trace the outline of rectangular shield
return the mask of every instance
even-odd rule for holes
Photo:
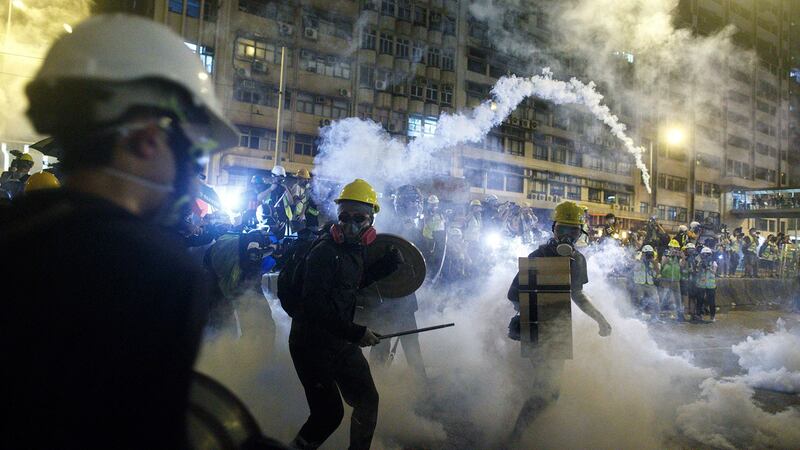
[[[519,297],[522,355],[527,357],[542,356],[548,359],[572,359],[571,291],[570,257],[519,258]]]

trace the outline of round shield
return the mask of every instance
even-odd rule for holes
[[[385,256],[391,246],[398,249],[404,257],[404,263],[394,273],[376,283],[380,295],[385,298],[402,298],[415,292],[424,282],[426,275],[426,268],[425,261],[419,249],[406,239],[392,234],[382,233],[377,235],[375,241],[367,247],[366,267],[368,267]]]
[[[218,382],[203,374],[195,371],[190,390],[189,407],[187,422],[190,447],[194,449],[240,449],[243,444],[261,438],[261,433],[255,420],[241,401],[231,392]]]

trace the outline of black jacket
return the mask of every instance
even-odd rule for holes
[[[337,347],[347,343],[357,343],[364,334],[366,327],[353,323],[356,307],[358,290],[392,273],[398,265],[386,257],[369,268],[365,268],[365,258],[366,248],[362,245],[338,244],[334,242],[329,233],[325,232],[319,242],[315,244],[306,258],[306,264],[303,282],[303,313],[301,318],[293,320],[290,341],[296,344],[321,345]]]
[[[169,234],[105,200],[63,190],[29,193],[0,215],[0,254],[9,264],[0,276],[3,287],[0,350],[7,370],[3,370],[5,442],[18,442],[25,448],[182,448],[185,438],[185,417],[189,384],[206,313],[197,267],[188,260],[178,234]]]

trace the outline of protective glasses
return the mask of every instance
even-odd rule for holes
[[[370,220],[370,216],[363,214],[357,214],[341,213],[338,217],[339,223],[350,223],[361,224]]]
[[[557,237],[569,237],[575,240],[581,237],[582,232],[581,228],[573,226],[563,225],[559,225],[561,224],[555,226],[554,232]]]

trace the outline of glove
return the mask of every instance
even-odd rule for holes
[[[389,246],[388,253],[393,263],[398,266],[405,263],[405,260],[400,250],[393,246]]]
[[[515,315],[517,316],[512,317],[509,323],[508,328],[508,337],[513,340],[520,341],[521,337],[520,315]]]

